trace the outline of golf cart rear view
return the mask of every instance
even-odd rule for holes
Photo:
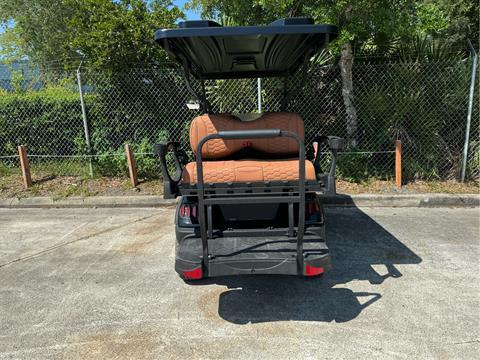
[[[205,80],[274,77],[287,78],[302,70],[305,76],[309,60],[337,36],[337,27],[330,25],[315,25],[310,18],[290,18],[276,21],[267,26],[223,27],[212,21],[188,21],[180,23],[177,29],[157,30],[154,40],[184,67],[187,89],[198,99],[203,114],[194,118],[190,126],[190,145],[193,158],[189,159],[186,151],[177,142],[168,142],[155,145],[155,152],[161,164],[165,198],[180,198],[175,212],[176,250],[175,269],[184,280],[192,280],[216,276],[250,274],[283,274],[307,276],[320,275],[331,266],[325,235],[325,221],[322,203],[322,194],[335,194],[335,171],[337,152],[343,148],[343,139],[319,134],[313,137],[315,144],[304,144],[305,134],[303,118],[298,114],[288,111],[289,100],[298,89],[289,89],[286,80],[281,111],[259,114],[256,119],[246,119],[230,114],[213,114],[205,90]],[[328,169],[321,167],[324,147],[331,153]],[[201,82],[202,91],[196,92],[190,81],[191,75]],[[167,160],[168,155],[174,158],[174,170]]]

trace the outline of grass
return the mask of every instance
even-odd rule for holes
[[[80,176],[63,176],[33,177],[34,185],[28,189],[24,189],[21,174],[15,173],[6,175],[4,171],[0,177],[0,198],[15,198],[39,196],[50,196],[57,198],[99,196],[157,195],[161,195],[163,190],[163,184],[161,180],[144,180],[136,188],[132,188],[130,181],[127,177],[97,177],[93,179]],[[371,193],[400,194],[423,193],[480,193],[479,182],[458,183],[454,181],[432,181],[428,182],[422,181],[413,182],[405,185],[400,189],[396,188],[394,181],[370,179],[359,183],[339,179],[337,183],[337,192],[348,194]]]
[[[75,176],[63,176],[33,177],[33,186],[28,189],[24,189],[21,175],[17,174],[6,175],[0,177],[0,198],[18,198],[38,196],[51,196],[55,198],[99,196],[157,195],[162,194],[163,184],[161,180],[153,180],[143,181],[135,188],[132,187],[129,179],[125,177],[97,177],[92,179],[87,177]]]
[[[87,173],[88,166],[84,160],[72,161],[71,159],[63,161],[44,161],[40,159],[33,159],[31,167],[34,186],[24,190],[20,170],[16,167],[10,167],[0,163],[0,198],[43,196],[51,196],[57,198],[99,196],[158,195],[162,194],[163,184],[160,179],[143,181],[134,189],[127,177],[109,177],[95,176],[92,180]],[[409,183],[398,189],[392,179],[381,180],[370,177],[362,181],[355,181],[339,178],[337,182],[337,192],[348,194],[371,193],[386,193],[390,194],[401,193],[480,193],[479,182],[459,183],[455,181],[418,181]],[[79,176],[69,176],[68,173],[82,174]]]
[[[80,184],[73,184],[62,191],[59,192],[55,197],[56,199],[65,198],[73,196],[81,197],[85,197],[97,195],[97,191],[93,191],[83,184],[83,181],[81,181]]]

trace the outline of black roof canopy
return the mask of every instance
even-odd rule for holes
[[[296,71],[300,66],[329,42],[337,37],[337,27],[333,25],[316,25],[311,18],[289,18],[276,21],[266,26],[244,26],[224,27],[213,21],[203,20],[180,22],[177,29],[161,29],[155,32],[155,41],[179,62],[186,67],[189,72],[199,79],[249,78],[254,77],[272,77],[289,75]]]

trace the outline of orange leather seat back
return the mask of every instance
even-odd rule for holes
[[[241,160],[211,161],[203,162],[203,178],[205,183],[254,182],[299,180],[299,160],[286,160]],[[197,167],[195,161],[187,164],[183,172],[182,182],[192,184],[197,183]],[[305,160],[305,180],[316,180],[316,176],[314,167],[311,161]]]
[[[239,120],[232,115],[222,114],[206,114],[196,117],[192,122],[190,128],[190,144],[193,152],[196,153],[197,147],[202,138],[208,135],[227,130],[246,130],[269,129],[277,128],[286,131],[290,131],[296,133],[303,141],[304,137],[304,125],[303,120],[297,113],[283,112],[267,113],[263,115],[257,120],[245,122]],[[279,156],[298,156],[298,144],[294,139],[285,137],[277,137],[279,138],[259,139],[244,139],[232,140],[214,139],[207,142],[202,149],[202,158],[207,159],[220,159],[230,156],[239,151],[245,146],[249,146],[255,150],[268,154]]]

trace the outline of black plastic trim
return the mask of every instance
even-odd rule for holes
[[[182,169],[182,164],[180,159],[181,153],[180,155],[179,144],[178,142],[162,142],[162,143],[154,145],[153,149],[155,154],[158,158],[160,162],[163,180],[164,188],[164,198],[168,199],[177,197],[178,192],[178,184],[181,180],[183,170]],[[171,149],[173,153],[173,157],[175,165],[175,173],[172,177],[168,171],[166,160],[166,155]]]
[[[271,35],[292,34],[332,34],[335,38],[338,33],[338,27],[330,24],[316,24],[314,25],[286,25],[249,26],[209,27],[192,27],[172,29],[160,29],[155,32],[155,41],[162,39],[198,37],[225,36]]]

